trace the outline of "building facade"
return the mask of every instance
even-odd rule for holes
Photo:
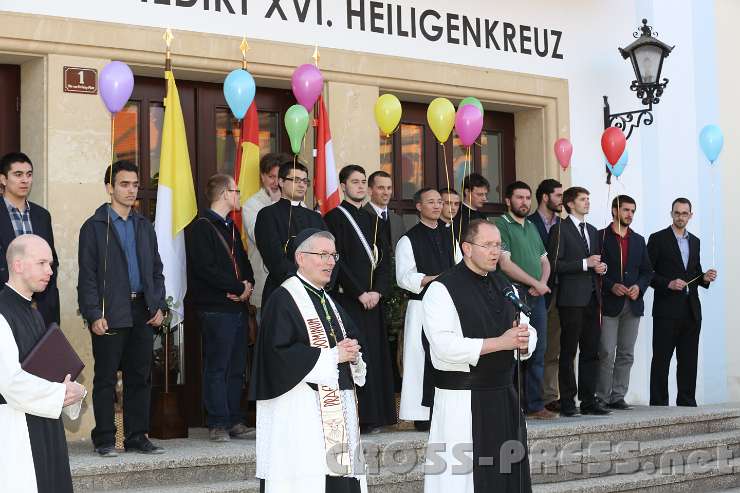
[[[740,275],[740,259],[731,254],[740,237],[731,224],[733,201],[732,184],[739,182],[740,125],[733,116],[737,106],[731,90],[740,71],[732,62],[733,26],[740,18],[740,5],[731,0],[637,0],[621,3],[580,0],[565,3],[542,0],[519,2],[464,0],[452,3],[441,0],[416,1],[308,0],[302,2],[263,0],[36,1],[0,0],[0,81],[3,85],[3,146],[19,146],[36,164],[32,199],[48,207],[52,215],[60,263],[59,285],[62,304],[62,328],[88,364],[81,381],[92,385],[90,338],[76,310],[77,238],[80,225],[106,197],[102,183],[103,171],[113,156],[133,159],[142,166],[140,208],[153,217],[164,88],[164,28],[173,28],[172,59],[187,122],[191,161],[199,190],[213,172],[233,169],[234,127],[219,88],[226,74],[240,65],[239,43],[247,35],[249,69],[256,79],[262,151],[286,149],[281,115],[292,103],[289,80],[295,67],[312,61],[313,48],[318,45],[337,164],[358,163],[370,171],[386,169],[393,173],[396,187],[393,206],[410,213],[411,193],[422,185],[445,186],[448,177],[458,189],[465,153],[451,140],[442,150],[425,124],[425,105],[435,97],[446,97],[455,102],[472,95],[484,102],[486,117],[481,145],[473,148],[472,166],[492,180],[490,211],[501,211],[502,189],[516,177],[533,186],[546,176],[587,187],[592,195],[590,222],[601,228],[610,220],[608,202],[617,192],[634,196],[638,204],[634,229],[644,235],[668,226],[671,199],[684,195],[694,202],[695,215],[689,229],[702,239],[704,268],[717,267],[720,279],[701,297],[705,308],[697,396],[702,404],[740,399],[740,361],[731,350],[740,342],[732,306],[731,281]],[[635,74],[616,49],[628,45],[642,18],[647,18],[661,40],[676,47],[664,63],[663,75],[671,80],[654,112],[654,124],[636,129],[628,142],[630,161],[622,177],[606,186],[600,140],[603,129],[602,96],[607,95],[613,112],[639,109],[640,103],[628,87]],[[63,91],[65,67],[101,70],[111,59],[129,63],[137,79],[131,102],[116,118],[115,127],[99,96]],[[628,402],[647,403],[652,330],[649,307],[640,329]],[[372,111],[378,95],[390,92],[405,104],[401,129],[390,139],[379,138]],[[698,131],[711,122],[723,127],[726,147],[713,169],[698,150]],[[575,147],[571,168],[561,171],[551,147],[559,137],[569,137]],[[69,432],[71,438],[85,438],[94,423],[90,408]],[[195,378],[185,355],[181,381]],[[311,128],[301,157],[311,163]]]

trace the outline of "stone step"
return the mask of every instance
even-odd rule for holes
[[[616,443],[610,442],[594,443],[580,451],[575,447],[571,449],[549,450],[540,454],[540,450],[530,449],[530,466],[533,484],[572,480],[642,471],[653,471],[669,464],[688,464],[700,458],[705,461],[714,460],[723,457],[740,457],[740,430],[723,432],[702,434],[694,437],[678,437],[653,441]],[[576,436],[574,442],[578,442]]]
[[[688,465],[677,468],[665,468],[652,471],[642,471],[630,474],[621,474],[533,485],[532,493],[605,493],[638,491],[652,493],[681,493],[686,492],[701,493],[740,486],[740,459],[733,459],[728,461],[712,461],[705,463]]]
[[[259,493],[260,489],[259,480],[254,479],[242,481],[231,481],[208,483],[193,485],[166,485],[154,486],[143,488],[135,488],[136,493]],[[128,488],[109,490],[109,493],[129,493],[135,489]]]

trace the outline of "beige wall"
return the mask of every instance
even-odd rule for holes
[[[740,122],[737,118],[738,105],[736,84],[740,77],[740,66],[735,62],[737,41],[734,22],[727,21],[731,19],[740,19],[740,3],[735,0],[716,0],[717,38],[717,49],[716,56],[718,71],[717,77],[719,88],[718,101],[731,104],[721,104],[719,125],[726,136],[719,169],[720,175],[720,183],[726,184],[723,188],[731,191],[740,180],[740,169],[737,165],[740,161],[740,143],[737,139],[727,137],[740,135]],[[726,295],[725,308],[725,332],[727,336],[727,360],[728,400],[735,402],[740,401],[740,358],[737,350],[740,346],[740,326],[734,304],[733,291],[729,290]],[[729,288],[740,276],[740,256],[729,254],[724,256],[724,272],[720,272]],[[740,231],[734,227],[727,227],[723,232],[725,245],[729,247],[728,253],[740,243]],[[737,209],[736,196],[732,193],[722,193],[723,209],[729,213],[726,220],[730,224],[732,212]]]
[[[91,387],[92,367],[89,338],[77,313],[76,287],[78,227],[105,198],[100,176],[110,159],[110,117],[98,97],[62,92],[62,67],[66,65],[101,68],[111,59],[125,61],[140,75],[162,74],[162,30],[46,17],[0,13],[0,59],[11,54],[28,58],[22,69],[23,98],[22,141],[42,173],[33,190],[36,199],[50,207],[61,265],[59,278],[63,329],[88,365],[81,380]],[[550,146],[558,136],[569,136],[568,85],[566,80],[507,72],[325,49],[321,53],[321,67],[326,83],[325,92],[338,168],[349,162],[360,164],[370,171],[379,169],[379,141],[372,110],[379,92],[393,92],[403,100],[428,101],[437,96],[459,99],[470,95],[478,97],[488,109],[515,112],[517,175],[533,183],[547,176],[561,176]],[[176,31],[172,48],[174,69],[179,80],[219,81],[239,64],[239,38]],[[250,42],[249,69],[261,83],[285,84],[296,66],[310,61],[312,47],[256,41]],[[70,439],[86,439],[93,424],[92,409],[88,406],[80,422],[67,426]],[[310,158],[308,148],[300,156]]]

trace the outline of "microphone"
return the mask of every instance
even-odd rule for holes
[[[503,288],[502,293],[506,299],[510,301],[520,312],[524,313],[527,317],[531,317],[532,310],[529,306],[522,302],[520,298],[517,295],[512,286],[508,285]]]

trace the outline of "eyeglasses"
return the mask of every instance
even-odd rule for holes
[[[673,216],[683,218],[687,218],[692,214],[689,212],[681,212],[675,211],[671,213]]]
[[[312,182],[309,178],[305,178],[287,177],[289,178],[284,178],[284,181],[291,181],[295,183],[296,184],[304,184],[308,185]]]
[[[501,245],[500,243],[496,243],[478,244],[471,241],[466,241],[472,245],[478,246],[488,251],[494,251],[499,250],[501,249]]]
[[[302,251],[298,253],[301,253],[315,255],[316,255],[320,256],[323,262],[327,263],[330,257],[336,262],[338,262],[340,255],[337,253],[315,252]]]
[[[226,191],[232,192],[236,192],[239,196],[241,192],[240,189],[227,189]]]

